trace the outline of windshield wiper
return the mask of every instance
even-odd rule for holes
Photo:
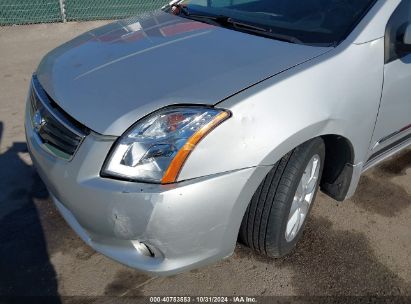
[[[174,4],[180,11],[186,17],[197,21],[201,21],[213,24],[216,24],[224,26],[231,26],[237,30],[249,32],[254,34],[279,40],[292,43],[303,44],[303,42],[297,38],[292,36],[277,33],[273,32],[271,28],[266,28],[241,21],[234,20],[233,18],[227,16],[219,15],[216,16],[203,14],[192,13],[185,7],[179,4]]]
[[[251,24],[245,23],[242,21],[237,21],[231,18],[228,18],[224,21],[232,25],[235,29],[251,32],[255,34],[275,39],[292,43],[298,43],[302,44],[302,41],[292,36],[277,33],[273,32],[271,28],[267,28],[256,26]]]
[[[304,44],[302,41],[297,38],[293,36],[282,34],[274,32],[270,29],[267,29],[269,30],[259,32],[255,31],[253,32],[257,35],[264,36],[269,38],[273,38],[273,39],[291,43],[300,44]],[[252,32],[251,28],[249,31],[250,32]]]

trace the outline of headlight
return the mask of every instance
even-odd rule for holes
[[[140,120],[117,141],[106,161],[102,171],[102,176],[110,176],[128,180],[159,183],[166,184],[175,182],[185,161],[198,142],[214,128],[225,120],[230,117],[230,112],[223,110],[204,107],[172,107],[156,112]]]

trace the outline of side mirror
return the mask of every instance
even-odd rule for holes
[[[400,39],[400,41],[398,43],[398,50],[405,53],[410,53],[411,51],[411,23],[410,23],[406,25],[404,32],[404,34],[399,37]]]

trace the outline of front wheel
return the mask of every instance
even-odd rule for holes
[[[316,196],[321,178],[325,156],[325,146],[322,138],[316,138],[301,145],[290,152],[277,162],[256,191],[248,207],[240,229],[239,238],[241,242],[262,254],[274,257],[278,257],[288,254],[294,247],[301,236],[308,216]]]

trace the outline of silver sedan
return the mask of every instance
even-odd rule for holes
[[[187,0],[174,1],[160,10],[141,16],[116,22],[84,34],[50,52],[42,61],[32,78],[25,123],[28,146],[34,163],[58,209],[69,224],[87,244],[108,257],[151,274],[168,275],[204,265],[232,255],[237,239],[265,256],[278,257],[290,253],[300,238],[318,189],[338,201],[348,198],[354,193],[362,172],[411,144],[411,0],[242,0],[222,1]]]

